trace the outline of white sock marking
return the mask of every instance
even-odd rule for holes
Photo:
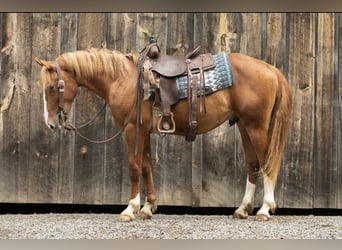
[[[274,193],[274,187],[273,183],[268,177],[264,176],[264,197],[263,204],[259,211],[258,210],[257,214],[263,214],[269,217],[270,217],[269,211],[271,208],[274,209],[276,205],[275,206]]]
[[[256,186],[256,185],[251,183],[251,181],[250,183],[247,176],[246,187],[246,188],[243,200],[243,204],[245,205],[249,204],[253,205],[255,192]]]
[[[152,209],[153,205],[149,202],[148,203],[147,199],[146,197],[144,205],[140,212],[143,213],[148,214],[146,215],[152,216]]]
[[[128,205],[126,209],[120,214],[123,215],[127,215],[132,218],[135,218],[135,214],[137,214],[139,210],[140,206],[140,194],[139,192],[135,198],[130,200]]]

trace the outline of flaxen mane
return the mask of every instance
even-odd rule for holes
[[[59,58],[64,60],[66,64],[66,70],[75,73],[76,79],[90,79],[95,76],[100,76],[114,80],[118,78],[123,75],[127,74],[127,59],[126,55],[118,51],[105,49],[105,48],[98,49],[93,47],[92,49],[76,51],[62,54]]]

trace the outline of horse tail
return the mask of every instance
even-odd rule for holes
[[[278,82],[276,97],[276,100],[272,111],[268,133],[268,149],[266,158],[266,162],[264,166],[263,171],[273,182],[275,185],[281,163],[282,156],[288,132],[289,123],[291,111],[292,103],[292,96],[290,87],[286,79],[282,73],[278,69],[274,68],[273,69],[277,76]]]

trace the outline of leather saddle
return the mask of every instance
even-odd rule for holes
[[[149,70],[153,72],[155,88],[155,104],[160,105],[161,113],[156,126],[159,133],[164,134],[171,134],[175,132],[176,126],[171,110],[171,106],[179,101],[178,92],[176,81],[177,77],[186,76],[187,78],[187,82],[189,121],[189,130],[186,139],[190,141],[195,141],[197,125],[196,115],[197,109],[197,99],[198,91],[200,94],[200,98],[201,112],[203,104],[205,111],[204,78],[204,71],[212,69],[216,66],[213,55],[209,53],[204,54],[200,54],[200,46],[189,52],[185,57],[173,56],[160,53],[159,47],[154,39],[150,39],[150,44],[145,48],[146,56],[144,70],[145,71]],[[152,84],[150,80],[145,78],[145,82]]]
[[[202,61],[199,53],[200,49],[200,45],[184,57],[172,56],[165,54],[161,54],[156,58],[150,58],[152,65],[152,70],[162,76],[167,77],[171,77],[171,78],[187,74],[187,68],[186,59],[191,59],[190,68],[192,71],[197,69],[198,71],[202,66],[204,71],[215,67],[215,62],[213,57],[211,53],[202,54],[204,60],[202,65]],[[191,72],[194,73],[196,72]]]

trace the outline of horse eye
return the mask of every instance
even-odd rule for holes
[[[53,92],[55,88],[55,86],[48,86],[48,90],[51,92]]]

